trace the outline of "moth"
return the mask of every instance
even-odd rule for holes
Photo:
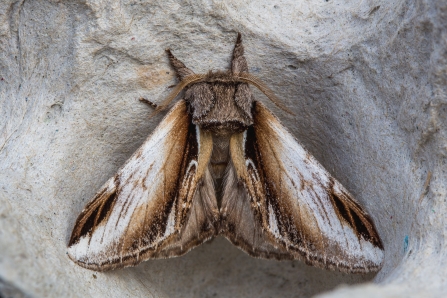
[[[180,82],[163,103],[155,111],[163,110],[184,90],[182,99],[177,102],[143,144],[93,198],[77,218],[68,246],[68,256],[81,267],[101,271],[134,265],[152,258],[165,258],[183,255],[196,246],[220,234],[251,256],[263,258],[302,260],[313,266],[354,273],[363,273],[380,270],[385,250],[371,218],[345,188],[323,168],[266,107],[254,98],[249,85],[255,86],[282,109],[287,110],[264,83],[249,73],[240,34],[238,34],[231,62],[231,70],[196,74],[167,50],[170,62]]]

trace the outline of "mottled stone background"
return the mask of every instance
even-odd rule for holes
[[[447,2],[440,0],[390,1],[386,0],[342,1],[333,0],[243,1],[137,1],[75,0],[71,1],[1,0],[0,5],[0,296],[33,297],[307,297],[334,289],[342,284],[371,283],[338,289],[324,297],[383,297],[447,295],[446,211],[447,183]],[[242,33],[251,72],[265,81],[297,116],[287,115],[257,92],[258,99],[270,107],[311,153],[357,197],[374,219],[386,249],[384,268],[376,275],[349,275],[312,268],[296,261],[270,261],[251,258],[220,237],[179,258],[149,261],[136,267],[105,273],[95,273],[78,267],[66,257],[66,246],[75,219],[87,201],[141,144],[163,116],[148,119],[151,109],[137,100],[142,95],[158,103],[171,91],[168,87],[176,82],[164,51],[168,47],[193,70],[200,72],[228,67],[237,31]]]

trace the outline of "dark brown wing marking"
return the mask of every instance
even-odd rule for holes
[[[116,192],[109,193],[105,194],[107,189],[103,189],[100,193],[97,194],[94,198],[85,208],[87,211],[82,217],[80,215],[77,221],[78,221],[81,228],[73,231],[70,239],[69,244],[75,243],[81,236],[86,235],[93,232],[94,228],[102,223],[103,220],[109,216],[114,203]]]
[[[330,183],[330,187],[328,191],[329,197],[334,208],[337,212],[340,221],[345,221],[354,230],[358,236],[363,238],[383,250],[384,249],[383,244],[377,232],[372,220],[368,214],[364,212],[359,204],[351,198],[349,194],[342,190],[338,194],[334,189],[334,181],[331,176]]]

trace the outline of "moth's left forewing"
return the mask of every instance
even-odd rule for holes
[[[210,136],[192,124],[185,102],[181,100],[171,110],[139,149],[125,164],[103,187],[81,213],[76,221],[68,247],[68,253],[71,259],[85,268],[102,271],[136,264],[149,258],[155,258],[181,255],[214,235],[217,210],[213,186],[206,168],[211,152],[212,141]]]
[[[366,272],[379,270],[383,260],[383,246],[371,219],[344,187],[323,168],[295,139],[280,123],[277,118],[260,103],[256,101],[254,109],[254,123],[238,141],[234,138],[231,148],[232,156],[239,179],[242,180],[249,196],[253,212],[258,215],[258,220],[264,231],[270,237],[264,237],[288,251],[290,258],[304,259],[308,263],[316,266],[350,272]],[[244,159],[240,161],[242,154]]]

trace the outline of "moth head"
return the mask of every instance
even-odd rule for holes
[[[239,32],[233,52],[233,55],[231,65],[231,71],[210,72],[207,74],[196,74],[191,70],[185,66],[185,64],[175,57],[169,49],[166,50],[171,64],[177,76],[180,81],[169,95],[157,108],[155,112],[156,113],[167,108],[169,105],[184,88],[196,88],[200,91],[196,94],[204,94],[208,93],[209,89],[205,84],[218,82],[236,84],[239,83],[246,83],[255,86],[261,91],[274,103],[283,110],[293,115],[293,113],[286,107],[282,103],[266,85],[258,78],[248,73],[248,65],[244,55],[244,48],[243,48],[241,35]]]

